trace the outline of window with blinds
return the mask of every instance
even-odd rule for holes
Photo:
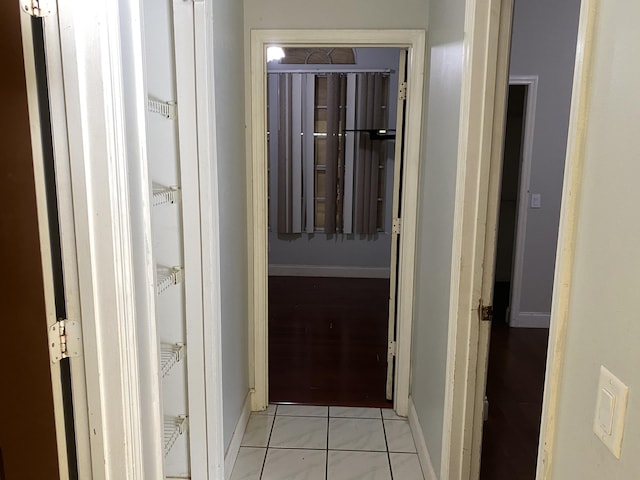
[[[388,157],[393,155],[393,143],[375,133],[386,129],[388,121],[389,74],[385,72],[362,72],[358,73],[269,73],[268,78],[268,123],[270,228],[281,234],[322,233],[373,234],[384,230],[385,165]]]

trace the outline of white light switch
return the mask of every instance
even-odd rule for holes
[[[615,396],[605,388],[600,390],[600,406],[598,410],[599,424],[601,430],[608,435],[612,434],[613,416],[615,408]]]
[[[594,432],[613,454],[616,458],[620,458],[625,416],[628,396],[628,387],[603,366],[601,366],[600,371],[596,409],[593,427]]]
[[[531,199],[530,204],[531,208],[535,208],[536,209],[541,208],[541,194],[537,193],[533,193],[532,195],[531,193]]]

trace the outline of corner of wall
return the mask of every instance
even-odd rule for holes
[[[251,394],[249,391],[245,398],[240,416],[237,422],[229,444],[226,448],[224,462],[224,470],[225,480],[230,479],[241,446],[241,442],[249,420],[251,412]]]
[[[426,443],[422,428],[412,398],[410,398],[409,401],[409,416],[408,414],[409,423],[416,447],[417,452],[421,467],[425,480],[437,480],[437,478]]]

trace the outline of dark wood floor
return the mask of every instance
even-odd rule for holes
[[[480,480],[534,480],[535,473],[542,403],[548,333],[548,329],[532,329],[510,328],[499,317],[492,325],[487,392],[489,403],[489,414],[484,426],[481,473]]]
[[[388,281],[376,279],[269,277],[269,363],[270,401],[325,405],[391,407],[385,398],[388,301]],[[513,329],[505,325],[499,301],[495,301],[497,309],[492,329],[487,387],[489,414],[484,426],[481,480],[534,480],[542,401],[548,329]]]
[[[385,398],[389,280],[383,279],[322,278],[313,277],[269,277],[269,401],[274,402],[289,402],[305,404],[384,407],[392,406]]]

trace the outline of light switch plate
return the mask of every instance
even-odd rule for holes
[[[541,194],[537,193],[532,193],[531,196],[530,203],[530,207],[534,209],[537,209],[541,208]]]
[[[625,418],[628,396],[628,387],[607,369],[601,365],[597,394],[597,399],[596,408],[593,425],[594,432],[613,454],[616,458],[620,458]]]

